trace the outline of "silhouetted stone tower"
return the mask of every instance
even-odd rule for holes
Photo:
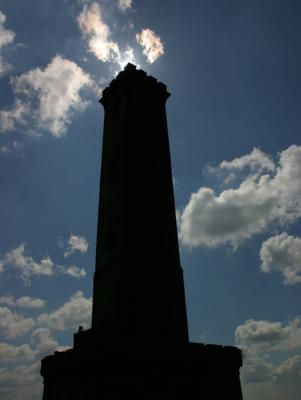
[[[169,94],[164,85],[129,63],[104,92],[101,101],[105,111],[98,225],[96,264],[93,299],[92,328],[74,334],[74,349],[46,357],[42,361],[41,373],[44,378],[44,400],[90,400],[131,398],[136,399],[177,400],[229,398],[235,400],[242,400],[239,375],[239,369],[242,363],[240,350],[234,347],[189,343],[182,270],[180,264],[165,106]]]
[[[156,340],[188,341],[188,336],[182,270],[180,264],[167,127],[165,108],[165,103],[169,95],[165,86],[129,64],[103,93],[101,101],[105,111],[100,191],[99,222],[98,227],[96,266],[94,285],[92,327],[113,335]]]

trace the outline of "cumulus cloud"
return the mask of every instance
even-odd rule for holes
[[[255,348],[257,352],[285,351],[301,347],[301,322],[300,318],[296,318],[285,325],[280,322],[263,321],[265,320],[258,321],[251,319],[247,320],[244,324],[238,326],[235,332],[235,336],[237,345],[243,348]]]
[[[50,354],[56,351],[62,351],[66,350],[70,348],[69,346],[59,346],[58,342],[52,338],[50,331],[46,328],[39,328],[35,330],[32,332],[30,340],[32,346],[35,350],[36,357],[40,359],[45,356]]]
[[[290,224],[301,216],[301,146],[293,145],[280,153],[278,163],[273,166],[269,157],[258,151],[229,162],[220,163],[219,169],[240,170],[244,167],[249,166],[251,171],[242,181],[238,187],[224,190],[217,195],[212,188],[202,187],[196,192],[192,194],[188,203],[181,214],[179,232],[179,236],[182,243],[188,246],[195,246],[204,245],[212,247],[223,244],[230,244],[235,248],[242,242],[256,234],[266,231],[273,223],[281,226]]]
[[[148,62],[150,63],[154,63],[158,58],[164,54],[164,46],[159,36],[155,34],[155,32],[149,29],[143,29],[141,32],[136,34],[136,39],[138,43],[143,49],[143,53],[146,57]]]
[[[85,254],[87,252],[88,248],[88,243],[85,237],[76,235],[70,235],[68,242],[68,246],[67,249],[64,254],[64,257],[67,257],[73,253],[77,251],[81,253],[81,254]]]
[[[54,274],[54,265],[51,259],[48,257],[43,258],[40,262],[36,262],[32,257],[24,254],[25,250],[25,244],[21,242],[21,244],[6,254],[3,260],[2,259],[2,264],[7,267],[9,265],[13,267],[17,271],[20,276],[26,283],[30,283],[30,278],[33,276],[50,276]]]
[[[40,360],[31,365],[22,365],[15,368],[0,368],[0,398],[7,400],[38,400],[42,398],[42,392],[43,388],[42,383],[42,379],[39,372],[40,368]]]
[[[80,91],[86,87],[92,87],[93,83],[89,75],[74,62],[60,56],[56,55],[44,69],[38,68],[29,71],[19,76],[12,79],[13,88],[15,93],[26,97],[29,102],[31,116],[39,129],[48,131],[54,136],[59,137],[66,133],[67,127],[71,123],[71,118],[74,112],[81,111],[87,107],[88,102],[80,96]],[[37,105],[34,105],[34,101],[37,101]]]
[[[261,265],[260,267],[263,272],[268,273],[275,271],[281,272],[284,277],[284,284],[289,285],[294,285],[301,282],[301,238],[288,235],[287,233],[283,233],[272,237],[262,243],[260,253]]]
[[[117,43],[109,40],[110,35],[110,31],[108,26],[103,20],[101,9],[98,3],[94,2],[89,5],[84,5],[83,9],[77,19],[80,28],[86,38],[87,38],[89,47],[89,51],[93,53],[98,59],[104,62],[109,62],[120,55],[119,48]]]
[[[0,343],[0,358],[2,362],[4,361],[8,362],[9,361],[18,362],[22,360],[29,360],[33,359],[36,353],[26,344],[20,346],[16,346],[5,343]]]
[[[19,337],[29,332],[35,325],[35,321],[31,318],[26,318],[9,310],[7,307],[0,307],[0,335],[1,335],[7,338],[12,339]]]
[[[244,383],[257,383],[270,381],[274,383],[298,383],[300,378],[300,356],[296,355],[292,357],[286,358],[288,353],[293,351],[300,352],[301,348],[301,334],[300,319],[297,318],[285,324],[280,322],[248,320],[243,324],[237,327],[235,334],[236,344],[243,349],[243,355],[244,359],[242,373],[242,379]],[[271,360],[279,360],[278,363]],[[284,361],[279,362],[284,357]]]
[[[51,313],[47,314],[47,313],[42,314],[37,318],[37,322],[42,325],[51,328],[49,329],[64,330],[70,328],[76,329],[79,325],[89,326],[91,317],[92,303],[92,298],[85,298],[82,292],[78,291],[72,296],[69,301],[55,311]]]
[[[0,304],[10,306],[29,309],[35,309],[43,307],[46,303],[46,301],[39,298],[34,298],[27,296],[23,296],[17,299],[16,299],[12,296],[4,296],[0,297]]]
[[[243,363],[243,367],[241,373],[242,383],[258,383],[272,381],[274,380],[274,372],[275,368],[274,364],[268,361],[263,357],[260,356],[253,351],[249,351],[246,349],[243,354],[244,358]]]
[[[118,6],[122,11],[126,11],[126,10],[131,8],[132,4],[132,0],[118,0]]]
[[[26,284],[31,284],[31,277],[52,276],[62,274],[68,275],[73,278],[83,278],[86,276],[86,272],[84,268],[80,268],[73,265],[66,267],[58,265],[55,265],[49,256],[44,257],[40,262],[35,261],[31,256],[25,254],[25,244],[21,242],[21,244],[5,254],[1,261],[2,269],[1,273],[9,269],[9,267],[13,268],[24,282]],[[29,297],[23,297],[15,301],[13,298],[8,296],[0,298],[0,304],[4,302],[8,304],[26,308],[37,308],[45,304],[43,300],[39,299],[32,299]],[[88,244],[84,242],[80,242],[72,241],[73,245],[77,248],[72,251],[77,250],[83,252],[87,249]]]
[[[0,11],[0,76],[7,72],[8,71],[10,67],[9,65],[3,58],[1,51],[3,47],[13,42],[15,37],[15,33],[11,30],[7,30],[4,26],[6,20],[6,16]]]

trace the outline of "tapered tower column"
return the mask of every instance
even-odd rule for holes
[[[73,349],[57,352],[44,358],[41,364],[41,374],[44,379],[43,400],[96,400],[103,399],[164,400],[221,399],[242,400],[239,372],[242,362],[241,351],[234,347],[189,342],[182,270],[180,264],[165,106],[169,94],[164,85],[129,63],[104,92],[101,101],[105,111],[103,138],[96,260],[93,300],[92,325],[90,329],[80,329],[74,335]]]
[[[165,86],[132,65],[128,65],[104,91],[100,101],[105,111],[103,139],[97,243],[96,267],[94,283],[92,328],[111,335],[178,341],[188,341],[188,335],[182,271],[179,255],[172,178],[165,106],[166,100],[169,96]]]

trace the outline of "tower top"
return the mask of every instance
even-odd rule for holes
[[[160,82],[155,78],[149,75],[145,71],[135,68],[137,67],[129,62],[122,71],[113,79],[108,87],[103,91],[102,96],[100,102],[105,108],[110,100],[116,96],[120,89],[125,90],[130,87],[135,86],[142,91],[148,91],[153,92],[154,95],[160,99],[165,103],[170,94],[167,90],[166,85]]]

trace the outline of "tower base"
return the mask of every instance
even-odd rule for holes
[[[93,400],[130,398],[136,400],[171,400],[208,399],[212,400],[226,398],[233,400],[242,400],[242,395],[239,374],[239,369],[242,364],[241,351],[235,347],[212,345],[206,345],[195,343],[178,344],[164,343],[152,343],[141,341],[130,342],[125,340],[110,340],[96,336],[92,330],[89,330],[75,334],[74,348],[63,352],[58,352],[42,359],[41,374],[44,379],[44,389],[43,400]]]

